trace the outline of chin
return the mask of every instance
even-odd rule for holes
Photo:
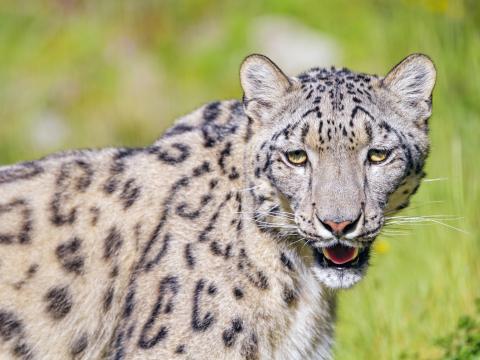
[[[368,267],[368,263],[370,255],[370,244],[360,249],[355,247],[338,244],[332,246],[320,248],[313,248],[315,261],[313,265],[313,271],[318,280],[327,287],[333,289],[348,289],[360,281],[364,276]]]

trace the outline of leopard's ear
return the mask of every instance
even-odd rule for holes
[[[419,120],[427,118],[431,115],[431,98],[436,79],[436,70],[432,61],[428,56],[421,54],[411,54],[403,60],[390,71],[381,82],[381,85],[395,94],[404,107],[406,111],[413,111],[415,117]]]
[[[244,106],[246,114],[253,118],[263,121],[269,117],[270,111],[279,100],[289,91],[292,86],[293,80],[289,79],[276,64],[264,55],[253,54],[245,58],[241,66],[240,71],[241,84],[244,92]]]

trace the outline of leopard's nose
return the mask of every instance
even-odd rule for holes
[[[322,219],[317,216],[320,223],[329,231],[334,235],[338,237],[346,235],[354,231],[358,224],[361,217],[360,213],[357,218],[353,220],[346,220],[339,222],[331,220]]]

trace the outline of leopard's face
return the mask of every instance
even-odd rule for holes
[[[330,288],[344,288],[352,286],[362,278],[367,267],[372,242],[382,229],[385,217],[406,206],[411,195],[416,191],[423,176],[423,166],[428,150],[427,121],[431,112],[431,95],[435,79],[435,68],[426,56],[412,55],[395,67],[385,78],[353,73],[347,70],[314,69],[295,78],[287,78],[268,58],[254,55],[246,59],[242,67],[242,83],[245,93],[245,111],[258,126],[253,151],[252,169],[255,185],[266,181],[274,189],[282,204],[281,209],[266,201],[259,205],[259,214],[263,214],[265,223],[277,224],[280,234],[286,227],[290,236],[295,231],[294,240],[299,237],[309,245],[314,259],[311,263],[317,278]]]

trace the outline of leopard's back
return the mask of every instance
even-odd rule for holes
[[[293,293],[292,279],[285,277],[282,284],[268,274],[271,270],[253,260],[256,255],[241,238],[249,229],[242,224],[243,198],[246,186],[241,177],[243,152],[238,149],[249,140],[251,126],[238,101],[212,103],[181,119],[158,141],[148,148],[74,151],[50,156],[41,160],[0,169],[0,351],[9,358],[79,358],[90,359],[104,357],[170,358],[187,354],[192,358],[201,358],[198,348],[221,358],[227,350],[243,358],[254,358],[263,335],[255,330],[256,313],[251,311],[271,291]],[[277,250],[264,243],[264,251],[270,251],[282,274],[289,271],[282,263]],[[213,348],[207,344],[224,343],[221,347]],[[218,309],[230,309],[223,314]]]

